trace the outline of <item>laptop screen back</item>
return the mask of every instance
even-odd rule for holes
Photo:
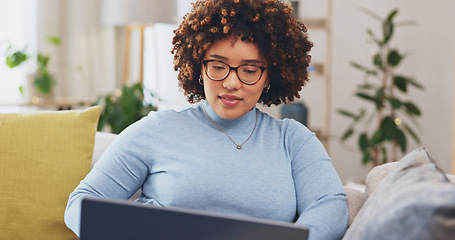
[[[193,210],[174,208],[167,208],[131,202],[123,202],[110,200],[94,199],[87,198],[83,200],[82,205],[81,225],[80,240],[100,240],[107,239],[111,240],[130,239],[173,240],[189,239],[206,240],[270,240],[274,239],[287,240],[306,240],[308,236],[308,232],[307,228],[289,223],[285,223],[259,219],[227,216]]]

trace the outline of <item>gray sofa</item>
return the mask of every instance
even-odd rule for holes
[[[455,239],[455,176],[443,172],[425,149],[419,148],[406,155],[401,161],[386,164],[373,168],[369,173],[366,179],[366,187],[364,192],[354,188],[345,187],[349,212],[348,230],[343,239],[352,240],[360,239],[364,240],[373,239],[396,240],[437,239]],[[92,158],[92,165],[97,161],[111,141],[115,139],[115,134],[96,132],[94,152]]]
[[[389,240],[418,240],[451,240],[455,239],[455,175],[445,174],[424,148],[418,148],[408,154],[399,161],[385,164],[374,168],[370,171],[366,179],[366,187],[364,192],[349,188],[345,188],[349,210],[349,228],[343,239],[354,240],[360,239],[365,240],[376,240],[380,239]]]

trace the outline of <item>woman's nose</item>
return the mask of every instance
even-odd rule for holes
[[[237,72],[233,69],[232,69],[228,75],[223,81],[223,87],[227,88],[229,90],[235,90],[241,87],[241,83],[242,84],[238,76]]]

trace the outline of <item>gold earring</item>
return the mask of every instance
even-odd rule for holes
[[[199,84],[202,85],[203,85],[203,80],[201,74],[198,80]]]
[[[268,93],[271,87],[271,86],[269,83],[264,89],[263,91],[264,93]]]

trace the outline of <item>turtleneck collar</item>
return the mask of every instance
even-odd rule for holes
[[[255,107],[240,118],[233,120],[227,120],[219,117],[207,101],[204,101],[201,105],[212,120],[221,128],[225,131],[228,131],[234,133],[250,132],[254,126],[256,121],[256,107]],[[209,118],[207,120],[213,125]],[[217,126],[212,126],[215,127]]]

